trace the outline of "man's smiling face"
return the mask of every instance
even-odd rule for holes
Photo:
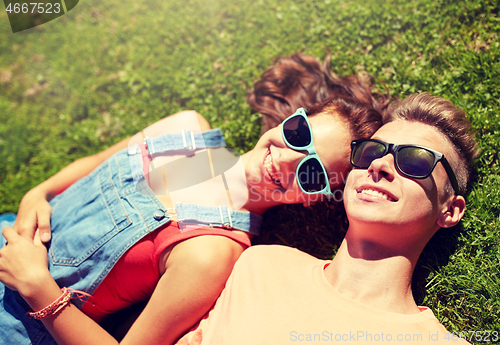
[[[388,230],[403,225],[409,232],[412,228],[419,229],[438,229],[437,221],[450,195],[445,187],[449,183],[448,176],[442,164],[438,163],[430,176],[424,179],[413,179],[401,175],[396,168],[393,154],[389,153],[383,157],[374,160],[367,169],[353,169],[347,180],[344,197],[344,202],[350,223],[362,223],[374,225],[386,225]],[[417,122],[395,121],[382,126],[372,137],[388,143],[399,144],[411,144],[423,146],[443,153],[449,161],[455,158],[452,145],[441,133],[431,126]]]

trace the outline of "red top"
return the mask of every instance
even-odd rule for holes
[[[219,228],[201,227],[190,228],[186,227],[181,230],[175,220],[168,225],[147,235],[124,254],[96,290],[92,296],[82,307],[82,311],[97,322],[101,321],[104,316],[118,311],[139,302],[147,300],[152,294],[160,277],[158,264],[162,253],[168,246],[186,239],[202,235],[218,235],[227,237],[249,247],[251,243],[248,237],[232,231]]]

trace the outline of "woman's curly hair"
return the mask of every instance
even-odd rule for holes
[[[374,90],[373,79],[370,75],[361,76],[351,75],[341,77],[332,72],[330,67],[331,53],[329,51],[322,63],[313,56],[297,53],[287,57],[282,57],[264,72],[259,80],[254,83],[253,90],[248,89],[247,99],[251,107],[256,111],[262,114],[263,120],[262,133],[280,124],[283,120],[296,111],[300,107],[309,108],[313,105],[329,99],[346,97],[371,106],[381,114],[384,114],[390,100],[389,92],[383,93]]]

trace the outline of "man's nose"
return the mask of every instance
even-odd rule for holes
[[[393,154],[388,154],[380,158],[373,160],[368,168],[368,173],[373,176],[374,180],[378,181],[383,178],[385,178],[390,181],[393,180],[396,172],[395,169],[395,165],[394,158]]]

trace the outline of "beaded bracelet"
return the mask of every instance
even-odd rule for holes
[[[76,297],[81,300],[85,297],[90,297],[90,295],[84,292],[75,290],[73,289],[65,287],[61,289],[62,295],[49,305],[46,307],[36,312],[29,312],[28,314],[33,318],[38,320],[46,318],[54,315],[57,313],[67,305],[71,299]],[[71,293],[75,293],[77,295],[74,297],[72,297]]]

